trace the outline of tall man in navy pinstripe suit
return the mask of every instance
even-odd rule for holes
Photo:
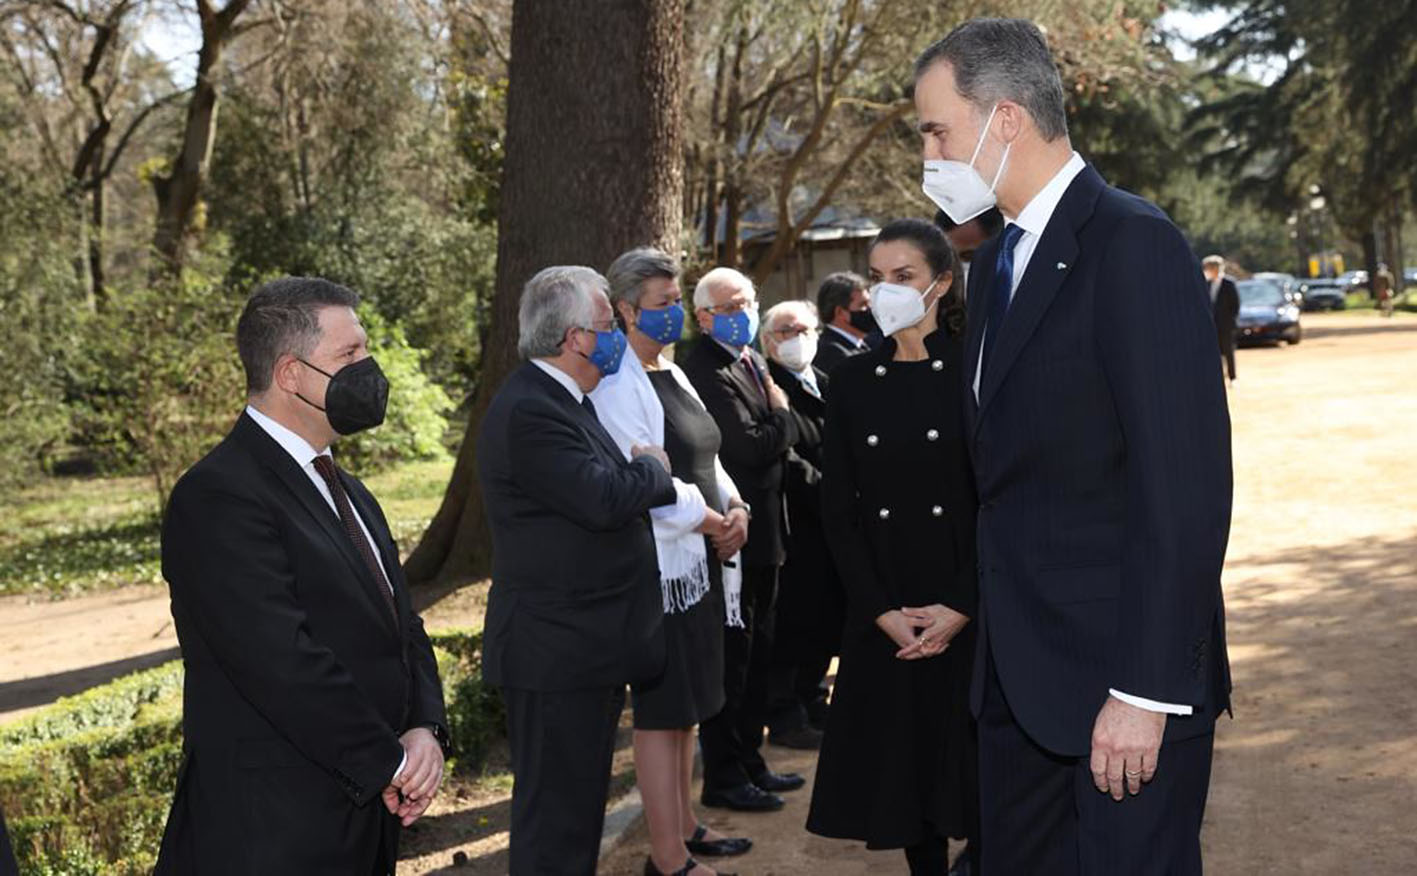
[[[925,192],[958,223],[997,203],[1008,223],[1001,235],[979,250],[969,280],[966,423],[979,492],[980,632],[973,705],[980,724],[983,871],[989,876],[1201,873],[1199,834],[1208,786],[1215,719],[1230,704],[1220,576],[1228,536],[1232,491],[1229,423],[1205,285],[1197,261],[1176,226],[1153,204],[1109,186],[1070,146],[1057,70],[1041,32],[1028,21],[976,19],[928,49],[917,62],[915,98],[924,145]]]

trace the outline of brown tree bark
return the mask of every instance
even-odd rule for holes
[[[198,60],[196,80],[188,106],[180,147],[168,174],[155,176],[153,182],[157,205],[157,218],[153,241],[155,260],[149,273],[155,278],[174,276],[180,272],[185,256],[185,240],[207,171],[216,131],[219,92],[215,78],[222,52],[231,39],[237,35],[236,20],[250,4],[251,0],[230,0],[219,10],[208,0],[197,0],[202,37]]]
[[[617,255],[635,245],[656,245],[676,251],[682,219],[683,166],[682,100],[683,0],[605,0],[591,4],[559,0],[517,0],[513,9],[504,165],[501,187],[496,285],[488,341],[484,348],[479,386],[452,477],[438,512],[404,568],[411,583],[456,583],[481,577],[490,569],[491,551],[481,493],[476,484],[476,439],[481,419],[498,387],[517,365],[517,316],[522,285],[540,268],[558,264],[582,264],[603,272]]]

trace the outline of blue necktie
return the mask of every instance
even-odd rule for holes
[[[981,377],[986,371],[987,366],[1009,308],[1012,296],[1014,249],[1024,232],[1020,226],[1011,223],[1005,226],[996,260],[983,345],[982,361],[980,369]]]

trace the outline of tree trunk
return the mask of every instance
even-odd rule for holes
[[[233,24],[252,0],[230,0],[222,10],[216,11],[209,0],[198,0],[197,5],[201,22],[202,44],[198,57],[197,76],[188,107],[180,146],[169,173],[154,177],[153,183],[157,204],[157,219],[153,242],[156,259],[149,273],[155,278],[176,276],[180,272],[185,258],[185,240],[206,174],[215,137],[219,94],[215,78],[222,51],[235,33]]]
[[[637,245],[655,245],[677,252],[682,218],[682,0],[608,0],[591,4],[542,0],[516,0],[513,9],[505,155],[501,188],[496,286],[488,342],[484,347],[478,389],[450,484],[437,514],[405,566],[407,577],[413,583],[454,583],[475,579],[490,570],[491,548],[481,493],[476,484],[476,439],[482,416],[505,377],[517,367],[518,308],[522,286],[538,269],[557,264],[582,264],[603,272],[620,252]]]

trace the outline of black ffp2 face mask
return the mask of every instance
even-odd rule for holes
[[[870,334],[878,330],[878,325],[872,312],[868,309],[864,309],[857,311],[850,311],[849,316],[849,323],[856,329],[866,334]]]
[[[349,435],[381,425],[385,417],[390,384],[374,357],[370,356],[345,366],[331,374],[301,358],[296,357],[303,364],[329,378],[325,396],[325,407],[316,405],[297,392],[297,397],[313,407],[324,412],[332,428],[341,435]]]

